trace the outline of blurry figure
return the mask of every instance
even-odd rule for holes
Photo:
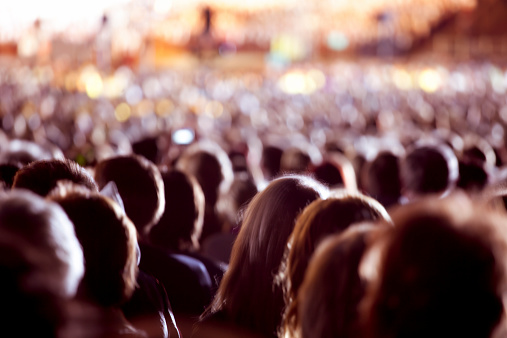
[[[452,150],[446,145],[439,144],[435,145],[418,146],[408,151],[401,163],[402,193],[410,202],[427,194],[436,194],[443,195],[447,194],[454,188],[459,176],[458,160]]]
[[[177,162],[176,168],[182,171],[190,174],[196,178],[203,191],[205,200],[205,211],[203,228],[201,236],[201,242],[213,233],[217,233],[222,231],[223,222],[220,218],[217,209],[217,204],[220,196],[224,195],[228,192],[233,179],[232,165],[225,151],[216,144],[209,142],[197,143],[186,149]]]
[[[216,321],[241,326],[259,334],[270,337],[276,336],[284,305],[282,289],[278,286],[273,286],[274,279],[273,275],[279,267],[287,240],[293,229],[295,220],[303,208],[316,199],[327,195],[326,188],[313,179],[300,176],[285,176],[272,181],[263,191],[256,195],[246,210],[241,229],[233,247],[229,268],[210,307],[202,316],[200,330],[206,333],[206,325],[212,325]]]
[[[2,183],[5,190],[10,190],[12,186],[16,173],[21,169],[22,165],[18,163],[3,163],[5,164],[0,164],[0,182]]]
[[[111,62],[112,58],[111,49],[111,29],[108,16],[105,13],[102,18],[101,25],[95,39],[95,56],[97,67],[98,69],[106,74],[110,72],[111,68]]]
[[[256,186],[251,177],[244,173],[236,174],[228,193],[222,197],[219,203],[218,208],[225,221],[223,232],[214,234],[210,236],[203,242],[202,249],[203,253],[222,262],[229,263],[231,253],[233,244],[241,227],[243,213],[246,209],[251,201],[258,191]]]
[[[352,226],[340,234],[331,236],[323,241],[317,248],[309,263],[304,279],[294,301],[297,307],[298,326],[290,337],[308,338],[313,337],[359,337],[360,327],[359,305],[365,293],[365,283],[359,275],[358,268],[367,246],[367,237],[378,227],[368,224]]]
[[[261,164],[261,168],[264,175],[265,180],[269,182],[275,178],[280,174],[281,168],[281,162],[283,151],[281,148],[274,146],[265,146],[262,151]]]
[[[59,337],[62,329],[67,325],[66,303],[75,295],[84,272],[83,253],[75,235],[72,224],[61,208],[57,205],[46,201],[34,194],[24,191],[14,191],[0,195],[0,290],[2,302],[2,332],[19,336],[36,336]]]
[[[360,268],[370,281],[363,310],[366,337],[448,337],[452,336],[489,337],[500,321],[504,310],[502,298],[506,280],[505,259],[506,239],[503,228],[506,221],[504,216],[474,205],[464,196],[460,195],[446,199],[428,199],[401,208],[391,215],[395,226],[387,228],[375,242],[369,259],[371,268]]]
[[[57,147],[43,146],[30,141],[14,139],[10,141],[4,148],[3,146],[0,155],[0,163],[18,163],[25,165],[35,161],[57,159],[64,160],[64,155]]]
[[[81,185],[93,192],[98,192],[97,185],[91,175],[83,168],[76,163],[70,160],[47,160],[43,161],[36,161],[22,168],[16,173],[12,187],[16,189],[27,189],[43,197],[47,196],[49,192],[55,188],[59,181],[69,181],[75,184]]]
[[[399,203],[401,196],[400,159],[397,156],[390,152],[380,152],[372,161],[367,163],[363,169],[363,187],[365,192],[380,202],[384,207],[388,208]]]
[[[311,257],[317,246],[328,236],[342,232],[355,223],[369,221],[380,221],[389,222],[390,218],[385,210],[378,202],[373,199],[358,193],[344,192],[340,194],[334,194],[326,200],[316,200],[306,207],[296,222],[293,232],[289,238],[277,277],[277,282],[283,288],[286,307],[279,336],[293,336],[301,318],[298,317],[298,306],[296,299]]]
[[[477,193],[481,191],[488,185],[489,181],[489,175],[485,168],[485,163],[477,160],[459,160],[459,178],[457,182],[457,187],[462,189],[470,193]]]

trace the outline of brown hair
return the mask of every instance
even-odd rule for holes
[[[247,208],[242,226],[232,250],[230,265],[225,275],[214,299],[207,313],[224,312],[227,318],[235,323],[246,327],[256,332],[269,336],[274,336],[280,321],[284,305],[282,290],[277,286],[273,287],[273,276],[276,272],[281,260],[287,240],[293,228],[296,217],[311,202],[326,193],[326,188],[313,179],[302,176],[287,176],[273,180],[262,192],[256,195]]]
[[[501,233],[506,220],[504,215],[500,215],[472,204],[466,197],[462,196],[448,199],[427,199],[415,204],[402,207],[392,215],[395,226],[387,230],[375,243],[373,249],[379,253],[378,274],[372,276],[363,307],[366,337],[446,337],[453,336],[488,337],[500,320],[503,311],[502,294],[505,288],[505,234]]]
[[[367,246],[367,236],[378,227],[371,224],[361,224],[350,227],[342,233],[330,236],[323,242],[319,246],[312,257],[302,284],[298,291],[296,300],[298,317],[297,327],[292,333],[291,338],[296,331],[303,338],[319,337],[323,338],[342,337],[354,337],[358,335],[358,329],[359,315],[358,306],[365,292],[365,283],[360,277],[358,272],[359,264]]]
[[[91,193],[83,189],[68,186],[63,187],[51,194],[50,198],[60,204],[74,224],[77,237],[83,248],[85,260],[85,274],[83,280],[85,297],[96,302],[102,306],[118,306],[130,298],[136,285],[137,269],[137,238],[134,226],[118,205],[102,195]]]
[[[66,180],[86,187],[92,191],[98,192],[97,185],[91,175],[82,167],[70,160],[56,160],[46,160],[33,162],[17,171],[12,186],[14,188],[22,188],[27,189],[43,197],[47,196],[57,185],[58,181]]]
[[[298,324],[298,317],[296,296],[301,285],[310,259],[317,246],[326,236],[343,231],[353,224],[359,222],[380,220],[389,221],[389,216],[383,207],[375,200],[361,194],[343,191],[326,200],[317,200],[310,204],[302,213],[297,221],[292,234],[289,239],[277,279],[282,285],[284,292],[284,296],[287,307],[284,315],[281,330],[291,334]]]

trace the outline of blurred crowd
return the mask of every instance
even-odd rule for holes
[[[30,68],[19,66],[0,69],[0,108],[2,131],[0,135],[0,263],[3,330],[20,336],[88,337],[387,337],[504,337],[507,333],[503,300],[507,285],[507,225],[506,202],[507,158],[505,137],[507,74],[499,67],[486,63],[431,66],[415,64],[388,65],[365,61],[357,64],[301,65],[288,70],[273,68],[261,73],[218,70],[202,66],[190,72],[172,70],[158,73],[136,73],[124,66],[107,75],[92,67],[65,73],[49,67]]]

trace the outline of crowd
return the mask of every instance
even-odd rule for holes
[[[308,70],[305,78],[313,90],[289,95],[274,74],[241,73],[226,75],[204,68],[191,75],[177,72],[137,76],[125,69],[116,71],[125,81],[125,92],[117,97],[98,97],[49,82],[33,70],[12,68],[0,70],[0,109],[3,129],[0,139],[0,276],[3,304],[0,318],[4,331],[19,336],[79,337],[268,337],[504,337],[507,333],[503,300],[507,289],[507,244],[505,123],[507,102],[488,65],[461,65],[447,75],[463,80],[453,87],[450,83],[433,90],[399,88],[385,83],[387,68],[340,66],[323,71]],[[187,138],[176,137],[182,130]]]

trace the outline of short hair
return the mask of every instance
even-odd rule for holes
[[[343,232],[326,238],[317,248],[309,263],[303,282],[296,295],[296,301],[299,321],[294,331],[299,333],[301,338],[320,337],[350,337],[357,336],[360,328],[359,304],[365,293],[365,284],[359,274],[358,269],[363,255],[367,247],[367,237],[378,227],[368,223],[352,226]]]
[[[195,250],[199,248],[199,239],[202,229],[204,214],[204,196],[201,188],[195,178],[180,171],[176,170],[169,170],[162,173],[162,178],[164,182],[165,196],[166,203],[164,213],[158,222],[151,230],[149,234],[150,242],[155,245],[166,248],[178,251]]]
[[[233,179],[233,173],[231,161],[223,149],[218,145],[212,142],[201,142],[193,145],[185,150],[181,157],[177,160],[176,168],[190,174],[196,178],[202,188],[205,198],[205,203],[207,207],[214,207],[218,200],[220,194],[224,194],[228,191]]]
[[[327,195],[327,189],[316,181],[308,177],[295,175],[282,177],[274,180],[261,192],[254,197],[247,208],[240,232],[233,246],[229,268],[223,278],[216,295],[210,307],[203,317],[208,314],[223,311],[229,319],[237,324],[266,335],[275,335],[280,321],[284,302],[281,287],[273,287],[273,278],[281,261],[287,240],[294,226],[295,220],[301,211],[314,200]]]
[[[82,167],[70,160],[55,160],[46,160],[33,162],[19,170],[14,177],[13,188],[20,188],[27,189],[43,197],[47,196],[50,191],[54,189],[59,181],[66,180],[86,187],[92,191],[97,192],[98,190],[97,186],[91,175]]]
[[[98,163],[95,169],[95,178],[98,185],[101,189],[112,180],[116,185],[123,201],[126,213],[133,222],[141,236],[147,235],[154,224],[159,220],[163,213],[165,205],[164,185],[160,172],[156,166],[151,162],[143,157],[134,155],[128,156],[119,156],[106,159]]]
[[[84,254],[86,271],[82,282],[85,292],[85,297],[103,306],[119,306],[130,298],[136,285],[137,269],[137,239],[135,227],[118,205],[104,196],[74,187],[64,187],[51,194],[50,198],[60,204],[74,224],[76,235],[82,246]]]
[[[66,298],[74,297],[84,272],[83,253],[74,231],[73,225],[61,207],[54,203],[49,202],[28,191],[12,191],[0,194],[0,230],[10,233],[14,240],[22,242],[24,247],[32,254],[38,255],[42,264],[36,269],[50,277],[49,284],[51,293]],[[36,277],[32,281],[36,283]]]
[[[261,166],[263,170],[264,176],[266,180],[270,181],[276,177],[277,177],[280,172],[281,166],[281,160],[283,152],[281,148],[274,146],[265,146],[262,151]]]
[[[502,294],[505,288],[505,237],[502,228],[506,221],[505,216],[472,204],[467,198],[461,196],[448,199],[427,199],[402,207],[391,215],[395,226],[385,230],[383,236],[376,240],[372,249],[378,258],[378,273],[372,274],[364,304],[364,323],[367,337],[444,337],[455,336],[488,337],[499,322],[503,312]]]
[[[329,235],[339,233],[345,230],[354,223],[369,221],[382,221],[389,222],[390,218],[383,206],[375,200],[362,194],[343,191],[325,200],[316,200],[306,207],[297,220],[293,231],[288,241],[276,281],[282,285],[286,306],[281,329],[287,333],[293,333],[298,324],[298,317],[296,296],[301,285],[310,260],[319,243]]]
[[[404,190],[420,195],[438,193],[442,193],[454,186],[458,178],[458,162],[456,157],[452,150],[447,145],[439,144],[431,145],[418,146],[409,151],[401,164],[401,174]]]
[[[397,204],[401,196],[400,160],[397,156],[390,152],[381,152],[370,162],[362,169],[365,171],[364,176],[363,186],[367,193],[386,207]]]

